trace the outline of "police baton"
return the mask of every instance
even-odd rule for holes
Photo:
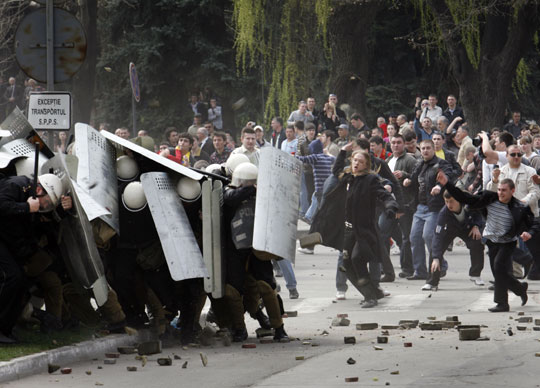
[[[36,199],[37,193],[37,182],[38,178],[39,160],[40,144],[36,141],[35,146],[34,174],[33,178],[32,191],[33,191],[32,196],[33,199]]]

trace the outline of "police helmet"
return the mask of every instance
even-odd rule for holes
[[[142,210],[146,206],[147,202],[146,198],[141,182],[135,181],[127,184],[122,195],[122,201],[125,207],[129,210],[135,212]]]
[[[243,163],[239,165],[234,171],[232,177],[232,185],[237,187],[248,184],[248,183],[255,184],[257,180],[258,174],[258,167],[251,163]]]
[[[241,164],[250,162],[248,157],[246,155],[242,154],[238,153],[240,154],[232,154],[227,160],[225,165],[228,175],[232,175],[236,168],[237,167]]]
[[[49,196],[53,205],[57,206],[60,199],[63,194],[63,186],[62,182],[59,177],[53,174],[48,173],[38,176],[39,183],[45,191]]]
[[[133,179],[138,175],[139,171],[136,161],[132,158],[126,155],[123,155],[119,157],[118,156],[116,166],[118,179],[124,181],[129,181]]]
[[[176,188],[177,193],[183,201],[190,202],[197,200],[201,194],[201,186],[199,182],[195,180],[188,177],[182,177],[178,182]]]

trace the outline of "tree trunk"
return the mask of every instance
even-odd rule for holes
[[[535,26],[538,21],[538,7],[534,2],[530,2],[520,8],[515,17],[513,8],[508,5],[498,4],[496,10],[488,9],[484,18],[483,33],[481,39],[480,61],[477,69],[471,64],[462,41],[460,31],[453,21],[445,1],[439,0],[434,0],[430,2],[442,32],[442,36],[452,68],[452,72],[460,88],[460,97],[468,125],[473,135],[480,131],[503,126],[506,110],[511,99],[512,83],[519,62],[532,43],[535,30]]]
[[[366,103],[366,92],[369,75],[369,64],[372,53],[369,46],[373,22],[378,11],[384,7],[384,1],[370,1],[350,4],[349,2],[336,6],[330,23],[331,27],[330,33],[333,61],[332,75],[329,84],[330,92],[337,94],[340,103],[348,103],[354,111],[360,113],[365,117],[367,112]]]
[[[96,70],[98,48],[97,29],[97,0],[79,0],[79,18],[85,31],[87,42],[87,47],[86,58],[83,64],[73,80],[73,111],[74,122],[90,123],[91,113],[93,108]]]

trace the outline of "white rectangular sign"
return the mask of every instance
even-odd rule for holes
[[[29,97],[28,108],[28,120],[34,129],[39,130],[69,130],[71,126],[71,95],[67,92],[39,92],[37,93],[31,93]]]

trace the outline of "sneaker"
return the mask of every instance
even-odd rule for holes
[[[368,299],[370,300],[365,300],[363,304],[362,302],[361,308],[372,308],[378,305],[378,304],[377,300],[373,299]]]
[[[434,286],[428,283],[427,283],[420,289],[423,291],[437,291],[438,287],[439,286]]]
[[[382,283],[386,282],[390,283],[395,281],[395,275],[385,274],[381,277],[380,282]]]
[[[299,247],[298,252],[305,254],[312,254],[310,255],[314,254],[314,249],[304,248],[300,248]]]
[[[485,286],[485,282],[479,277],[470,277],[470,280],[476,284],[474,285],[481,286]]]
[[[346,300],[346,292],[342,291],[337,291],[336,296],[336,300]]]
[[[383,288],[383,293],[385,297],[387,297],[391,295],[391,294],[388,290],[384,289]]]
[[[296,288],[294,288],[289,290],[289,299],[297,299],[299,298],[299,294]]]
[[[414,273],[410,272],[403,271],[398,274],[398,276],[401,278],[407,278],[413,275],[413,274]]]

